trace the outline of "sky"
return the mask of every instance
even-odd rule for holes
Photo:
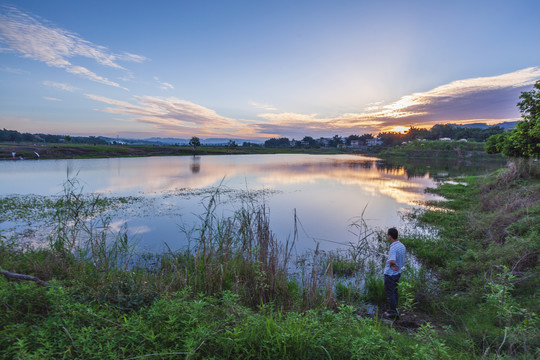
[[[255,0],[142,1],[0,0],[0,127],[23,132],[139,138],[160,137],[191,138],[228,138],[262,140],[274,137],[294,138],[344,136],[394,130],[401,126],[430,127],[438,123],[495,123],[520,120],[520,112],[516,105],[522,91],[529,91],[540,76],[540,21],[540,0],[377,1]]]

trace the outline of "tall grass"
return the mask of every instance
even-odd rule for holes
[[[437,204],[442,210],[430,210],[421,216],[420,221],[440,228],[438,239],[409,238],[405,244],[420,257],[425,264],[436,270],[439,278],[436,295],[425,308],[442,320],[452,324],[455,332],[447,337],[454,347],[467,346],[484,357],[538,358],[540,347],[537,286],[540,224],[540,200],[539,165],[537,161],[514,159],[507,166],[496,173],[480,178],[463,178],[461,184],[445,184],[434,190],[449,200]]]
[[[270,228],[268,209],[263,205],[247,202],[229,217],[220,217],[216,213],[220,188],[210,197],[204,213],[200,218],[200,226],[189,232],[190,248],[175,252],[171,251],[158,257],[157,273],[169,279],[168,288],[177,289],[188,286],[195,292],[210,294],[228,290],[240,295],[247,304],[253,306],[269,302],[275,302],[287,297],[288,282],[287,277],[287,265],[290,260],[291,252],[294,241],[283,244],[276,239]]]
[[[52,285],[48,288],[0,279],[0,304],[6,311],[0,312],[0,347],[6,349],[0,358],[134,358],[138,356],[158,356],[162,358],[321,358],[378,358],[403,357],[416,352],[441,354],[438,358],[459,358],[460,354],[451,351],[430,332],[413,338],[381,325],[378,320],[357,319],[353,314],[358,302],[367,299],[382,304],[384,299],[379,272],[383,260],[384,234],[372,231],[359,219],[351,228],[358,238],[340,253],[316,250],[300,259],[301,275],[296,279],[287,273],[293,264],[292,252],[297,236],[297,224],[289,242],[280,243],[271,231],[268,207],[249,200],[229,216],[218,214],[219,189],[206,200],[206,207],[197,226],[187,232],[190,245],[181,250],[156,255],[135,253],[125,228],[120,234],[111,232],[109,219],[98,197],[84,196],[76,181],[70,181],[54,217],[56,224],[47,249],[24,249],[4,240],[0,247],[0,265],[9,270],[38,276]],[[366,293],[348,278],[366,278]],[[420,277],[413,274],[407,281],[414,284]],[[416,305],[412,294],[410,306]]]

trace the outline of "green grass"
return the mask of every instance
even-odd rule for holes
[[[399,145],[389,148],[377,148],[378,152],[378,156],[389,157],[432,158],[449,158],[486,159],[502,159],[501,154],[493,155],[489,155],[484,152],[484,143],[476,142],[444,141],[430,140],[432,141],[420,141],[416,140],[405,144]]]
[[[375,319],[359,318],[355,314],[359,303],[366,301],[383,306],[386,300],[382,278],[375,264],[365,262],[361,254],[381,250],[382,243],[363,241],[353,246],[348,253],[323,257],[317,251],[304,261],[302,277],[296,280],[287,275],[288,250],[273,238],[265,208],[248,204],[228,218],[215,216],[216,194],[210,197],[206,213],[193,233],[191,248],[159,255],[133,254],[127,237],[105,238],[100,226],[90,226],[83,220],[111,205],[105,200],[83,196],[73,188],[76,182],[68,183],[62,198],[51,204],[56,231],[48,247],[39,249],[21,248],[16,242],[0,237],[0,267],[5,270],[32,275],[49,282],[50,288],[0,277],[0,358],[47,359],[121,359],[142,356],[159,358],[268,359],[364,359],[413,358],[417,359],[534,358],[539,356],[537,281],[540,227],[539,182],[534,172],[510,169],[487,177],[458,179],[468,185],[445,184],[434,190],[449,200],[432,204],[433,210],[418,215],[419,224],[438,229],[439,237],[404,236],[401,241],[425,264],[421,270],[407,269],[400,282],[400,308],[403,313],[428,318],[433,324],[426,323],[414,332],[400,331]],[[35,203],[11,199],[6,202],[14,212],[20,206],[30,210]],[[365,286],[333,277],[337,274],[354,279],[363,276]]]
[[[538,258],[540,246],[540,181],[538,165],[531,161],[518,162],[514,165],[485,177],[458,179],[458,184],[445,184],[432,191],[443,196],[448,200],[429,204],[437,207],[418,216],[419,223],[433,227],[438,230],[439,237],[409,237],[401,240],[426,266],[435,270],[439,276],[439,294],[429,299],[431,312],[440,322],[452,323],[456,334],[449,337],[451,344],[459,348],[460,344],[473,344],[478,354],[532,358],[538,355],[540,318],[536,312],[540,305],[537,292]]]
[[[126,312],[107,304],[81,299],[71,288],[54,281],[49,289],[30,283],[9,282],[2,278],[0,282],[0,303],[10,311],[0,311],[0,346],[3,350],[0,355],[2,359],[22,358],[27,359],[120,359],[151,355],[163,359],[174,359],[186,357],[193,359],[347,359],[430,358],[437,359],[468,358],[465,354],[456,353],[435,337],[434,332],[428,328],[414,337],[401,333],[374,320],[358,319],[351,315],[353,308],[345,306],[336,311],[314,310],[303,312],[284,312],[268,304],[253,310],[240,305],[239,297],[231,292],[221,292],[214,296],[194,295],[189,288],[164,296],[139,310]]]

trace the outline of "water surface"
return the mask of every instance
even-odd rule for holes
[[[358,155],[324,155],[281,154],[277,155],[229,155],[190,157],[161,157],[65,160],[8,161],[0,163],[0,195],[40,195],[53,196],[62,193],[62,185],[67,178],[77,177],[85,193],[96,193],[102,196],[136,196],[139,200],[112,214],[111,229],[118,230],[126,226],[130,239],[137,242],[139,249],[155,252],[164,251],[165,243],[174,250],[186,245],[186,231],[197,225],[211,196],[219,189],[220,197],[219,215],[229,216],[246,201],[264,203],[270,213],[270,224],[278,239],[283,241],[292,236],[295,211],[299,222],[299,236],[296,245],[299,252],[314,248],[318,242],[321,249],[333,249],[357,241],[351,226],[361,215],[370,227],[383,229],[392,226],[402,229],[409,225],[403,219],[403,214],[427,200],[436,199],[434,195],[424,193],[427,187],[434,187],[439,179],[450,175],[475,174],[492,170],[500,165],[446,162],[396,163]],[[20,237],[33,237],[36,241],[45,237],[46,225],[35,231],[9,232]],[[3,219],[0,228],[4,233],[17,225],[17,219]]]

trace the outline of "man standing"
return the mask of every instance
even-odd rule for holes
[[[398,239],[398,231],[394,228],[389,228],[387,234],[388,238],[391,243],[384,271],[384,283],[385,291],[387,295],[390,309],[383,314],[389,318],[397,318],[399,315],[397,311],[398,297],[398,284],[405,261],[406,248]]]

